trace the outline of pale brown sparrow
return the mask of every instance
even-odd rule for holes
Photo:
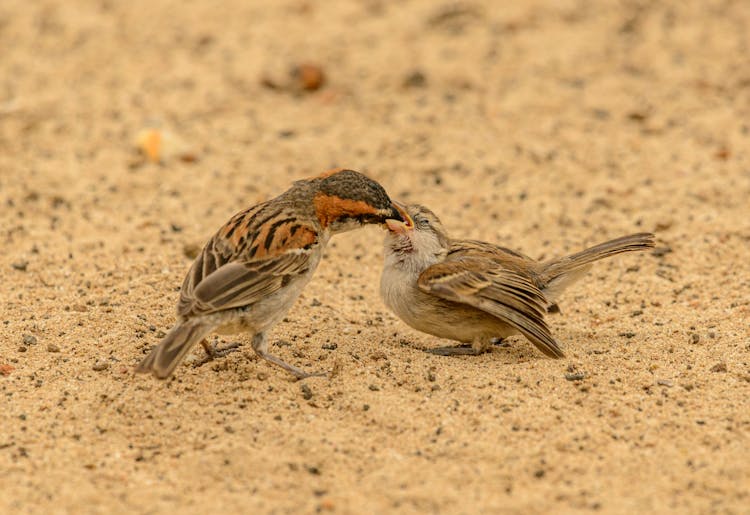
[[[177,322],[167,335],[135,369],[139,373],[151,373],[161,379],[169,377],[191,348],[201,341],[208,352],[212,350],[203,339],[214,331],[226,334],[245,332],[253,334],[252,347],[259,356],[301,378],[312,375],[268,353],[266,334],[288,311],[314,273],[330,236],[369,224],[382,224],[388,219],[402,220],[401,216],[380,184],[355,171],[339,169],[330,171],[312,179],[298,181],[280,196],[247,209],[233,216],[207,243],[192,265],[183,282],[177,307]]]
[[[479,354],[490,349],[493,340],[521,333],[548,357],[559,358],[565,356],[551,334],[544,317],[548,309],[556,308],[557,299],[564,289],[585,275],[593,262],[619,253],[645,250],[654,246],[654,234],[640,233],[615,239],[565,257],[539,262],[518,252],[486,242],[471,240],[454,240],[449,238],[441,222],[433,212],[420,205],[404,206],[397,204],[404,220],[389,220],[380,290],[385,303],[396,315],[413,328],[432,335],[471,344],[467,346],[443,347],[429,351],[441,355]]]

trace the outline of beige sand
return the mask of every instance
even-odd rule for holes
[[[0,316],[0,513],[269,513],[334,512],[533,513],[553,511],[750,513],[750,207],[750,5],[745,1],[584,2],[562,1],[490,2],[312,2],[214,2],[0,1],[0,277],[2,281]],[[431,206],[455,234],[486,239],[543,257],[630,232],[655,229],[661,251],[603,262],[561,301],[562,314],[549,318],[554,333],[567,351],[566,360],[547,360],[520,338],[481,357],[439,358],[421,350],[447,343],[411,330],[385,310],[378,296],[382,234],[376,227],[337,237],[309,288],[274,334],[276,354],[306,369],[337,369],[335,376],[297,382],[253,357],[246,337],[241,351],[202,367],[181,366],[172,382],[131,375],[132,367],[172,324],[176,291],[191,260],[186,256],[235,211],[281,192],[294,180],[336,166],[357,168],[380,180],[394,197]],[[198,160],[191,163],[170,155],[162,166],[137,162],[131,143],[140,130],[153,124],[170,130]],[[288,67],[307,62],[321,64],[329,82],[315,93],[284,90]]]

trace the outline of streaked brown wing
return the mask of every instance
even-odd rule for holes
[[[538,262],[523,253],[504,247],[490,243],[476,240],[453,240],[449,252],[449,259],[474,258],[479,257],[492,261],[494,266],[513,271],[527,278],[538,288],[543,288],[543,282],[539,272],[541,267]]]
[[[293,204],[270,201],[252,207],[237,214],[214,235],[193,263],[183,283],[177,308],[178,315],[184,317],[214,312],[249,305],[266,296],[275,292],[309,268],[311,252],[318,246],[317,232],[314,227],[302,221],[296,216]]]
[[[491,243],[478,240],[452,240],[449,254],[459,256],[468,253],[474,254],[477,252],[484,254],[497,254],[500,259],[504,257],[517,259],[524,262],[535,262],[532,258],[520,252]]]
[[[177,310],[178,315],[184,316],[185,312],[189,311],[189,307],[192,303],[193,299],[193,291],[203,280],[224,265],[230,262],[233,255],[232,250],[222,241],[220,245],[221,248],[217,248],[215,236],[206,245],[194,261],[184,279],[180,292],[180,299],[178,303]]]
[[[498,266],[493,260],[482,257],[457,257],[432,266],[422,272],[418,280],[418,286],[424,291],[448,300],[469,305],[492,315],[514,327],[548,356],[558,358],[564,355],[552,336],[544,318],[546,307],[548,303],[543,294],[528,278],[515,271]]]
[[[178,315],[185,317],[208,314],[224,310],[252,305],[259,300],[276,292],[308,270],[311,265],[311,249],[297,249],[278,256],[246,262],[231,262],[221,266],[207,276],[195,287],[181,292],[178,308]]]

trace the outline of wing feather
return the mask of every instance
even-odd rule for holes
[[[295,278],[305,274],[311,265],[311,250],[294,250],[278,256],[246,262],[231,262],[221,266],[195,286],[181,293],[178,314],[184,317],[207,314],[234,308],[249,306],[261,299],[277,292]]]
[[[240,213],[214,235],[193,263],[183,282],[177,308],[178,315],[187,318],[250,305],[265,297],[274,293],[300,277],[318,263],[314,258],[320,245],[315,228],[297,219],[284,210],[266,203]],[[275,217],[278,221],[270,223]]]
[[[544,319],[545,310],[548,302],[544,295],[530,279],[513,270],[503,268],[492,260],[484,258],[458,257],[450,258],[446,261],[432,266],[422,272],[418,280],[418,285],[421,290],[448,300],[465,304],[481,310],[507,323],[517,329],[546,355],[558,358],[564,355],[562,351],[554,339]]]

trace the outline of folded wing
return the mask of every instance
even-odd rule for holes
[[[552,336],[543,318],[548,302],[543,293],[526,277],[515,271],[501,267],[491,259],[460,256],[429,267],[419,276],[418,285],[423,291],[451,301],[462,303],[484,311],[515,328],[548,356],[558,358],[565,356]]]
[[[229,309],[249,306],[261,299],[277,292],[291,282],[297,280],[313,266],[311,260],[312,248],[291,249],[279,255],[243,261],[235,258],[230,261],[215,249],[207,247],[196,260],[186,277],[181,290],[177,311],[179,316],[188,317],[213,313]]]

